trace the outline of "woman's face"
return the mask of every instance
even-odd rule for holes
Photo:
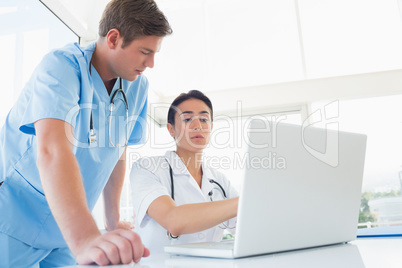
[[[208,145],[210,137],[210,133],[212,129],[211,112],[208,106],[203,101],[196,99],[189,99],[178,105],[175,115],[175,125],[168,124],[168,129],[171,136],[175,139],[178,151],[183,150],[193,152],[200,152]]]

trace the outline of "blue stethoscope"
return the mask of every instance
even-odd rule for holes
[[[126,96],[123,90],[122,81],[121,77],[119,77],[119,89],[116,90],[112,95],[110,101],[110,106],[109,127],[109,140],[112,146],[115,147],[123,147],[127,146],[128,142],[128,126],[126,123],[126,140],[124,145],[116,144],[113,143],[111,139],[111,122],[113,115],[113,110],[115,98],[118,93],[121,93],[122,96],[126,107],[126,121],[128,118],[128,112],[129,108]],[[97,139],[96,134],[94,131],[93,122],[92,110],[91,108],[90,122],[89,143],[92,144],[92,143],[96,143]],[[89,71],[91,75],[92,64],[90,64],[90,68]]]

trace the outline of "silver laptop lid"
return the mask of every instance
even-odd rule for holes
[[[237,221],[237,228],[234,255],[238,257],[290,250],[344,242],[355,239],[358,220],[365,153],[366,139],[365,135],[279,123],[274,123],[263,120],[253,120],[250,125],[248,150],[247,154],[248,159],[241,191]]]

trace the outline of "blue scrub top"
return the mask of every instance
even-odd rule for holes
[[[75,43],[58,50],[53,51],[46,55],[38,66],[8,115],[0,133],[0,182],[4,181],[0,188],[0,231],[34,247],[52,249],[67,246],[48,206],[41,182],[37,165],[37,144],[33,122],[46,118],[63,120],[73,126],[75,139],[73,152],[79,164],[87,199],[88,207],[92,210],[121,154],[125,150],[111,146],[109,139],[110,132],[113,144],[124,144],[126,140],[126,125],[129,131],[128,146],[145,142],[146,128],[147,98],[148,81],[142,74],[133,82],[122,80],[122,88],[126,95],[129,109],[127,119],[126,106],[120,93],[116,96],[111,123],[109,127],[110,111],[110,97],[120,86],[118,78],[111,94],[109,95],[99,75],[94,67],[90,68],[92,54],[95,50],[96,42],[84,48]],[[89,144],[90,118],[92,112],[94,131],[97,137],[97,143]]]

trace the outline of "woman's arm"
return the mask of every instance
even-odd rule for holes
[[[197,232],[211,228],[227,220],[237,216],[238,197],[219,201],[181,205],[177,206],[171,197],[165,195],[159,197],[152,202],[148,209],[147,214],[167,230],[174,236],[178,236],[183,234],[187,234]]]

